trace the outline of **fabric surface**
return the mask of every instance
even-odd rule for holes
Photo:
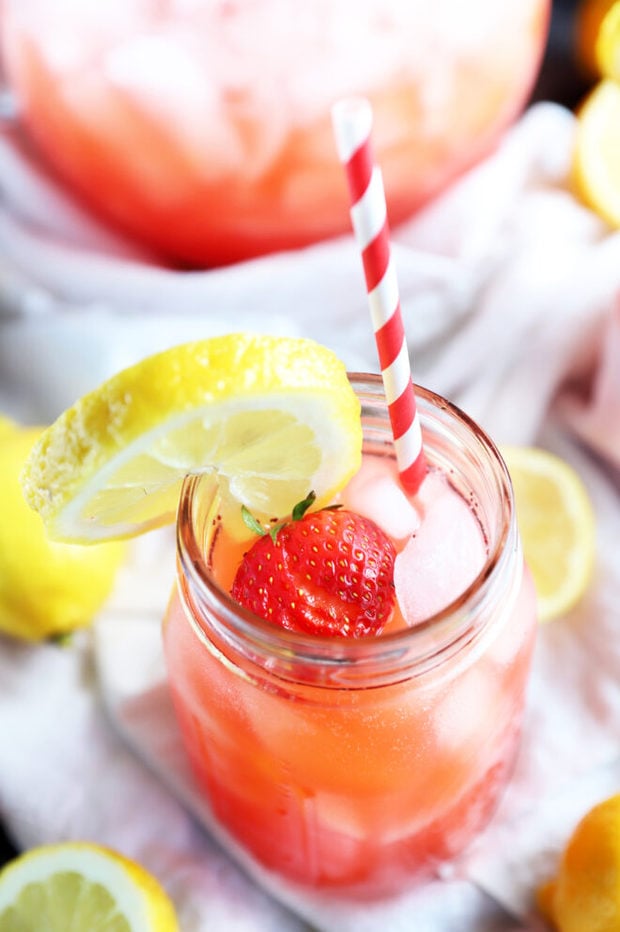
[[[585,599],[571,614],[540,629],[528,699],[523,741],[513,781],[491,825],[463,859],[433,883],[393,903],[337,909],[313,898],[287,896],[267,876],[248,876],[203,829],[209,820],[183,765],[168,699],[158,630],[175,572],[172,531],[158,532],[134,544],[113,595],[94,625],[68,648],[0,641],[0,814],[21,848],[63,838],[88,838],[111,845],[140,860],[160,877],[177,903],[182,930],[298,930],[311,925],[326,932],[415,929],[443,932],[537,929],[532,892],[547,877],[574,823],[590,804],[620,788],[620,608],[620,498],[620,236],[580,204],[570,189],[569,166],[575,126],[572,114],[552,104],[538,104],[510,131],[498,151],[415,218],[393,231],[393,247],[415,379],[461,405],[501,443],[538,443],[574,462],[588,486],[597,513],[598,553],[595,579]],[[359,256],[350,237],[224,269],[184,273],[162,268],[149,256],[98,225],[47,178],[8,128],[0,140],[0,410],[26,421],[49,421],[80,394],[113,372],[148,353],[181,341],[238,329],[311,336],[337,350],[350,369],[378,371]]]

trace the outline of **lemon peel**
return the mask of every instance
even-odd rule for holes
[[[602,19],[596,37],[594,48],[595,61],[600,74],[605,77],[616,81],[620,81],[620,0],[616,0],[609,7]]]
[[[0,929],[44,929],[48,932],[65,932],[70,928],[84,931],[99,928],[104,916],[107,921],[106,926],[121,932],[178,932],[179,928],[172,903],[160,884],[144,867],[108,848],[90,843],[67,842],[37,847],[11,861],[0,873]]]
[[[284,515],[313,488],[317,496],[317,507],[331,499],[360,466],[362,440],[359,403],[349,383],[344,365],[331,351],[310,340],[239,333],[184,344],[149,357],[114,376],[63,413],[38,441],[21,475],[25,498],[42,516],[49,534],[56,539],[83,542],[132,536],[174,520],[183,478],[191,472],[216,474],[223,498],[263,516]]]
[[[523,545],[525,559],[533,576],[537,595],[539,621],[544,622],[564,614],[577,604],[586,591],[592,577],[596,548],[595,517],[588,493],[580,477],[574,469],[559,457],[539,447],[503,447],[501,451],[510,472],[515,496],[516,514]]]
[[[0,594],[0,632],[31,641],[62,635],[90,624],[112,589],[118,569],[126,555],[126,546],[118,543],[103,544],[94,548],[56,543],[49,540],[40,517],[28,507],[19,485],[19,474],[34,444],[41,434],[43,427],[22,427],[0,421]]]
[[[8,417],[0,413],[0,439],[10,433],[14,432],[18,427],[17,423]]]
[[[599,52],[597,48],[601,28],[606,16],[612,7],[617,4],[619,0],[581,0],[575,12],[574,23],[574,42],[575,58],[580,69],[587,78],[596,80],[601,74],[601,64],[599,60]]]
[[[537,902],[542,915],[562,932],[613,932],[620,928],[620,793],[607,799],[589,810],[575,828],[562,854],[556,877],[543,885],[537,892]]]

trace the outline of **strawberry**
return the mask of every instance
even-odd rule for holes
[[[293,520],[266,531],[246,512],[245,522],[261,535],[244,556],[234,579],[231,594],[236,601],[261,617],[296,632],[353,637],[380,633],[391,615],[395,600],[393,577],[395,550],[392,542],[372,520],[349,511],[332,508],[306,514],[314,499],[313,493],[293,511]]]

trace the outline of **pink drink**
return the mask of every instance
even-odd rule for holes
[[[494,447],[472,422],[439,398],[419,389],[419,407],[431,471],[418,496],[408,501],[398,485],[380,379],[366,376],[354,381],[363,405],[365,445],[363,468],[342,495],[343,504],[375,519],[393,539],[398,551],[395,575],[399,607],[383,635],[355,640],[296,635],[259,620],[225,595],[247,542],[232,541],[217,519],[217,492],[210,480],[190,480],[185,487],[179,518],[180,574],[165,627],[165,644],[174,704],[194,772],[217,821],[250,868],[265,869],[291,886],[343,898],[374,898],[396,893],[460,852],[488,820],[509,774],[516,749],[535,628],[534,590],[522,562],[508,478]]]
[[[285,248],[296,248],[349,230],[345,187],[334,149],[328,114],[334,100],[356,92],[370,98],[376,116],[375,149],[383,170],[392,224],[401,221],[489,151],[524,105],[537,72],[547,33],[551,0],[446,0],[440,5],[420,0],[319,0],[301,4],[283,0],[115,0],[97,3],[68,0],[4,0],[0,19],[2,48],[7,76],[18,97],[21,117],[41,152],[64,179],[97,211],[168,257],[196,265],[227,263]]]

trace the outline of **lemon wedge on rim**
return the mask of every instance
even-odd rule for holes
[[[80,400],[46,430],[34,448],[22,472],[22,486],[27,502],[41,514],[49,535],[58,540],[84,542],[132,536],[174,520],[183,479],[188,473],[216,474],[223,499],[246,506],[257,515],[283,516],[312,489],[317,494],[317,506],[327,503],[360,466],[362,440],[359,403],[349,383],[344,365],[331,351],[308,339],[231,334],[170,348],[116,374]]]
[[[576,190],[584,202],[594,210],[613,227],[620,227],[620,84],[608,78],[599,82],[589,94],[579,109],[573,158],[573,177]]]
[[[591,580],[595,557],[595,518],[588,493],[579,475],[570,465],[557,456],[539,448],[525,447],[504,447],[501,451],[510,472],[514,491],[517,520],[522,541],[525,560],[532,574],[537,594],[539,621],[544,622],[564,614],[576,604],[584,594]]]
[[[0,872],[0,929],[4,932],[65,932],[69,929],[85,932],[96,930],[112,929],[116,932],[178,932],[178,925],[172,903],[158,881],[139,864],[104,847],[88,843],[66,842],[61,844],[40,846],[16,858]]]

